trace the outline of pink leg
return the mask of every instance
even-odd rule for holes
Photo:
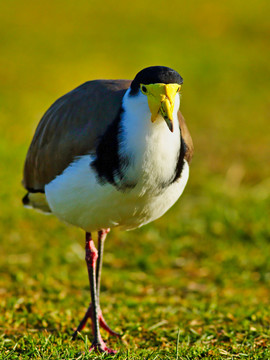
[[[98,253],[96,249],[90,233],[86,233],[86,260],[88,271],[91,292],[91,296],[92,302],[89,307],[83,319],[76,330],[73,335],[73,339],[75,339],[79,330],[80,332],[84,327],[86,323],[88,318],[92,318],[92,328],[94,339],[90,351],[94,349],[102,352],[113,353],[117,352],[108,348],[104,342],[102,338],[100,333],[99,324],[107,331],[111,334],[119,336],[120,335],[111,330],[105,321],[102,315],[101,311],[99,307],[99,289],[102,260],[103,246],[108,230],[103,230],[99,232],[99,243],[100,257],[98,260]],[[97,266],[97,275],[96,272],[96,264]]]
[[[92,305],[91,302],[82,320],[76,330],[73,334],[72,336],[72,340],[75,340],[78,334],[78,332],[81,332],[84,328],[86,325],[88,319],[92,319]],[[101,328],[102,328],[110,334],[110,335],[118,337],[121,337],[121,335],[110,328],[104,318],[101,310],[99,308],[98,314],[99,324]]]

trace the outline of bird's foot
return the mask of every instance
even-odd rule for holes
[[[118,351],[108,348],[107,346],[101,337],[98,341],[94,341],[91,346],[89,350],[89,352],[93,351],[105,353],[110,354],[116,354],[117,352]]]
[[[92,306],[91,303],[84,317],[80,323],[78,327],[72,336],[72,340],[76,340],[75,339],[77,336],[78,332],[80,332],[85,326],[88,319],[89,317],[92,321]],[[121,335],[110,328],[108,324],[106,322],[102,314],[101,310],[99,310],[98,313],[98,317],[100,326],[111,335],[115,336],[120,337]]]
[[[116,332],[110,328],[108,324],[106,322],[103,316],[101,311],[99,311],[99,316],[98,314],[100,325],[101,327],[111,335],[113,335],[111,336],[121,337],[121,333],[120,335],[118,332]]]

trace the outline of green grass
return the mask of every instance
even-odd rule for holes
[[[165,5],[160,1],[137,1],[131,5],[127,2],[108,2],[99,6],[92,1],[58,1],[43,3],[16,0],[0,4],[0,80],[0,168],[0,358],[7,359],[193,359],[270,359],[270,286],[270,254],[269,99],[269,2],[262,0],[256,3],[230,0],[223,4],[211,1],[178,2]],[[84,234],[79,230],[62,224],[55,218],[24,209],[20,204],[24,191],[20,185],[24,158],[38,120],[49,105],[58,97],[84,81],[96,78],[132,78],[143,66],[162,64],[176,68],[184,77],[181,106],[193,136],[196,150],[188,186],[179,202],[161,220],[132,232],[111,231],[106,242],[101,297],[103,312],[109,324],[124,335],[121,341],[104,335],[110,347],[120,349],[116,356],[89,354],[91,332],[88,326],[76,341],[71,341],[72,332],[82,317],[89,302],[88,280],[84,257]]]

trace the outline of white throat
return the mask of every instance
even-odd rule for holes
[[[129,182],[135,182],[141,185],[143,192],[147,190],[160,191],[160,186],[169,182],[174,176],[181,146],[179,124],[177,114],[180,104],[180,98],[178,93],[176,94],[174,111],[173,116],[173,122],[174,132],[170,131],[164,119],[159,115],[154,123],[151,122],[151,114],[149,109],[147,97],[139,91],[138,95],[130,96],[130,90],[128,90],[124,96],[123,101],[123,112],[121,125],[122,129],[120,140],[120,155],[124,158],[132,159],[132,163],[127,168],[125,179]]]

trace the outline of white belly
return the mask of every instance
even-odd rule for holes
[[[89,232],[99,230],[105,228],[119,227],[127,230],[141,226],[160,217],[175,203],[182,193],[188,180],[189,172],[188,164],[185,162],[181,178],[168,187],[157,194],[151,193],[151,189],[145,191],[139,186],[125,192],[120,191],[110,184],[101,184],[97,181],[95,173],[90,166],[91,159],[90,156],[83,156],[68,167],[62,174],[58,176],[50,183],[46,185],[45,190],[46,198],[53,213],[59,218],[64,221],[77,226]]]

